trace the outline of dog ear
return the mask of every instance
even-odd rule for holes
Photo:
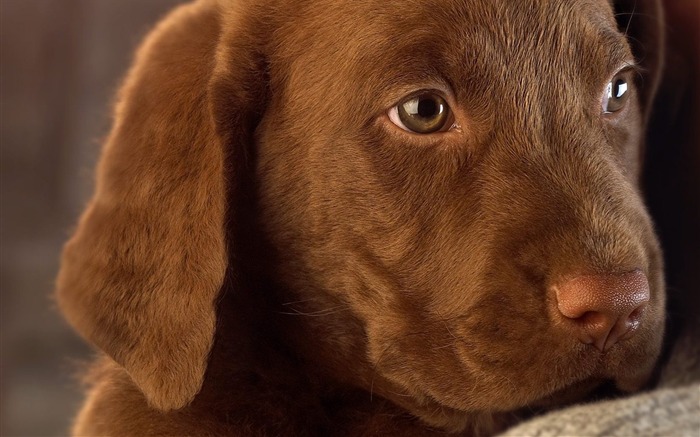
[[[661,78],[664,59],[664,17],[662,5],[659,0],[613,0],[613,5],[615,16],[618,23],[618,27],[627,37],[636,60],[641,67],[640,103],[644,112],[644,120],[648,119],[651,109],[653,100]]]
[[[252,74],[258,65],[251,37],[245,37],[248,24],[241,11],[221,11],[213,1],[203,0],[176,9],[151,34],[137,53],[135,63],[120,93],[114,124],[98,166],[95,194],[81,218],[75,234],[65,246],[57,284],[57,303],[75,329],[123,366],[152,406],[166,411],[186,406],[201,388],[215,331],[215,305],[227,271],[229,248],[235,244],[226,235],[234,212],[226,208],[236,190],[231,161],[242,157],[233,149],[252,139],[252,121],[259,112],[260,74]],[[235,40],[234,33],[242,36],[235,47],[225,50],[220,47]],[[231,93],[225,100],[216,96],[223,90]],[[229,20],[225,32],[223,16]]]

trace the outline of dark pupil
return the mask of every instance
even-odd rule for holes
[[[626,93],[627,89],[627,85],[626,81],[620,79],[615,82],[613,89],[613,94],[614,98],[618,99],[620,98]]]
[[[438,106],[436,101],[431,99],[421,99],[418,104],[418,115],[422,118],[432,118],[437,115],[438,111]]]

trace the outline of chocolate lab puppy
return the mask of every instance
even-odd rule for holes
[[[72,433],[81,436],[229,436],[488,435],[507,425],[517,410],[546,408],[581,399],[606,382],[623,391],[638,390],[648,379],[660,350],[664,320],[664,285],[660,249],[638,189],[646,111],[654,93],[657,71],[658,11],[655,2],[570,1],[200,0],[176,9],[147,37],[122,88],[114,122],[99,167],[95,194],[66,248],[58,281],[58,300],[71,325],[104,352],[91,375],[92,386]]]

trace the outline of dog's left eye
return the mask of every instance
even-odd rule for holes
[[[630,93],[629,85],[627,80],[623,74],[618,74],[607,84],[602,101],[602,107],[603,113],[607,114],[619,111],[624,107]]]
[[[418,95],[407,98],[391,109],[388,114],[391,121],[403,130],[420,134],[428,134],[448,129],[451,127],[453,118],[449,107],[444,99],[435,93],[427,91]]]

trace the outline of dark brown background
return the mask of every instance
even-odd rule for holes
[[[129,65],[133,50],[150,26],[179,0],[2,0],[0,4],[1,120],[0,128],[2,153],[0,163],[1,214],[1,281],[0,322],[2,353],[0,416],[0,434],[4,436],[66,436],[70,419],[78,406],[81,396],[75,378],[76,361],[89,356],[89,351],[62,320],[51,300],[54,278],[57,271],[60,247],[67,237],[92,189],[93,167],[98,155],[100,142],[109,130],[111,101],[122,76]]]

